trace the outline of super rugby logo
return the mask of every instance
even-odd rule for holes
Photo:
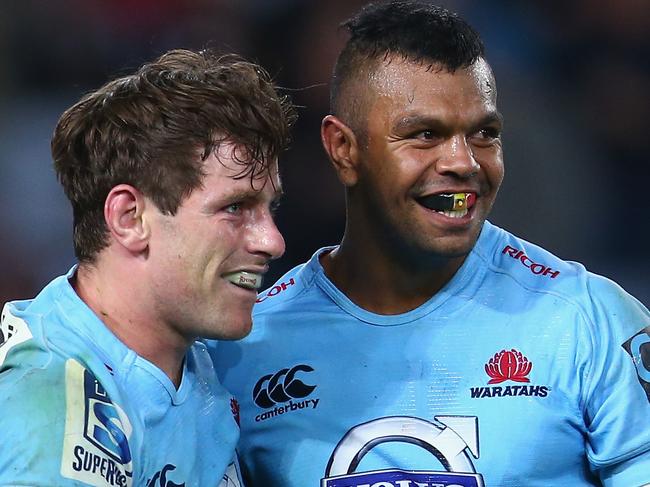
[[[317,386],[307,384],[301,379],[306,374],[315,371],[310,365],[299,364],[289,368],[284,368],[273,374],[267,374],[260,378],[253,389],[253,400],[257,406],[265,409],[274,408],[254,417],[257,422],[289,412],[307,408],[315,409],[319,402],[319,398],[300,401],[293,401],[293,399],[301,399],[310,395]],[[287,405],[278,405],[287,402]]]
[[[482,476],[476,472],[470,454],[475,458],[479,457],[478,418],[469,416],[435,416],[435,423],[412,417],[396,416],[381,418],[356,426],[347,432],[338,444],[330,457],[324,477],[321,481],[321,487],[484,487]],[[394,468],[365,471],[361,473],[354,473],[365,456],[372,456],[371,450],[384,443],[405,443],[418,446],[430,454],[425,461],[427,469],[407,470]],[[383,463],[385,455],[379,454]]]
[[[533,367],[533,363],[519,351],[513,348],[509,350],[502,350],[494,354],[485,365],[485,372],[490,378],[487,384],[499,384],[510,381],[522,384],[523,385],[512,385],[485,387],[471,387],[471,398],[526,396],[547,397],[549,390],[548,386],[532,385],[525,385],[531,382],[528,376],[531,372]]]
[[[128,442],[132,429],[129,419],[120,407],[112,402],[107,392],[94,375],[75,360],[71,359],[66,362],[66,421],[61,470],[63,476],[96,486],[117,487],[131,486],[133,471],[131,454]]]
[[[650,326],[639,332],[621,345],[632,358],[637,374],[638,379],[650,402]]]

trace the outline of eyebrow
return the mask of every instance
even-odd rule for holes
[[[491,111],[479,120],[476,126],[484,126],[492,124],[497,123],[502,127],[504,119],[503,116],[500,112],[496,111]]]
[[[261,190],[256,190],[250,187],[245,189],[239,188],[232,191],[223,192],[204,201],[201,211],[205,213],[210,214],[217,209],[227,204],[239,201],[262,201],[259,197]],[[275,188],[270,201],[271,205],[278,203],[284,195],[284,192],[281,186]]]
[[[258,190],[250,187],[246,189],[238,189],[231,192],[226,192],[220,199],[234,200],[257,199],[258,195],[262,193],[263,187]],[[272,200],[276,200],[280,198],[285,194],[281,186],[274,188]],[[266,184],[271,184],[267,182]]]
[[[393,125],[393,130],[398,131],[406,130],[421,127],[430,127],[444,132],[444,131],[448,130],[448,126],[442,119],[432,116],[415,114],[402,117]],[[495,123],[499,124],[501,127],[503,124],[503,117],[501,113],[497,111],[491,111],[470,126],[473,128],[482,127]]]

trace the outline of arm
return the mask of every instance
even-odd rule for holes
[[[120,434],[125,429],[114,405],[92,396],[93,389],[97,393],[96,380],[75,361],[69,360],[66,365],[27,369],[15,368],[5,369],[0,375],[0,429],[3,438],[0,444],[0,485],[64,486],[126,486],[132,484],[130,455],[127,443],[122,443]]]
[[[589,459],[606,487],[628,487],[650,484],[650,314],[644,306],[613,283],[602,278],[593,278],[590,282],[593,306],[591,311],[593,351],[586,395],[586,418],[588,430],[588,444],[587,448]]]

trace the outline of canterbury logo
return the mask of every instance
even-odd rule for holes
[[[306,373],[315,371],[310,365],[300,364],[290,368],[284,368],[274,374],[265,375],[259,379],[253,390],[253,399],[256,405],[262,408],[270,408],[279,403],[283,403],[294,399],[303,398],[311,394],[317,385],[307,385],[296,376],[301,372]]]
[[[167,464],[163,469],[155,474],[148,482],[146,487],[185,487],[185,483],[177,484],[172,481],[167,479],[167,474],[172,471],[176,469],[176,466],[171,464]]]
[[[531,382],[527,376],[531,372],[533,364],[520,352],[514,349],[509,350],[503,350],[495,354],[485,365],[485,371],[491,378],[487,384],[498,384],[507,380],[511,380],[517,382],[526,383]]]

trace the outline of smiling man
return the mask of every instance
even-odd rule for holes
[[[52,150],[56,171],[74,211],[74,246],[80,264],[46,286],[34,300],[7,303],[2,313],[0,352],[0,484],[52,486],[240,486],[235,450],[239,434],[237,404],[220,384],[201,338],[239,339],[251,330],[251,311],[269,261],[284,253],[284,241],[273,221],[273,210],[281,191],[277,158],[287,143],[292,109],[261,68],[232,55],[177,50],[168,53],[129,76],[114,80],[79,101],[62,115],[53,134]]]
[[[318,250],[310,261],[291,271],[257,299],[252,334],[240,343],[221,343],[215,352],[223,383],[241,400],[241,452],[250,486],[321,487],[639,486],[650,481],[650,314],[641,304],[610,281],[587,272],[581,265],[564,261],[486,221],[504,175],[496,83],[477,33],[456,15],[425,2],[399,1],[368,6],[345,25],[352,35],[338,58],[331,87],[331,113],[322,121],[322,142],[346,191],[347,221],[341,245]]]

